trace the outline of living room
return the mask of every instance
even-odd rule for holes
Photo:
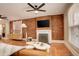
[[[79,4],[73,3],[74,4],[70,3],[10,3],[12,4],[7,3],[4,3],[0,4],[0,15],[1,13],[0,18],[1,18],[0,21],[0,45],[2,50],[0,50],[0,55],[4,56],[4,55],[8,56],[6,55],[13,56],[70,56],[77,55],[75,56],[79,55],[79,39],[78,41],[79,35],[79,22],[78,17],[79,19],[79,13],[78,15],[79,11],[78,12],[79,8]],[[74,40],[75,39],[77,40]],[[11,50],[8,50],[9,49]],[[12,50],[13,49],[15,50]]]

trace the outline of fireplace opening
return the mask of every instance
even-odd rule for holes
[[[48,43],[48,34],[39,34],[39,41],[41,42]]]
[[[51,31],[52,30],[37,30],[37,38],[38,42],[42,42],[51,44],[52,43],[51,34],[52,36]]]

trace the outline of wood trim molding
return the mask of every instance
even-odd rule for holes
[[[64,43],[64,40],[52,40],[52,43]]]
[[[66,45],[66,46],[71,52],[74,56],[79,56],[79,52],[78,54],[77,51],[76,51],[66,42],[63,43]]]

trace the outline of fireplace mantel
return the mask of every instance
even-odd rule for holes
[[[52,35],[51,30],[37,30],[37,40],[39,43],[39,34],[48,34],[48,42],[49,44],[52,43]]]

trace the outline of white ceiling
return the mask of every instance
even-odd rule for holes
[[[45,3],[47,4],[40,9],[43,9],[47,11],[45,12],[40,12],[37,14],[36,14],[33,12],[26,12],[26,10],[31,9],[33,9],[31,7],[26,4],[28,3],[0,3],[0,14],[4,16],[7,16],[9,20],[13,20],[24,19],[37,17],[41,16],[52,15],[60,14],[64,14],[65,9],[66,11],[67,4],[65,3]],[[40,3],[32,3],[32,5],[36,5],[34,4],[39,5],[40,5]]]

